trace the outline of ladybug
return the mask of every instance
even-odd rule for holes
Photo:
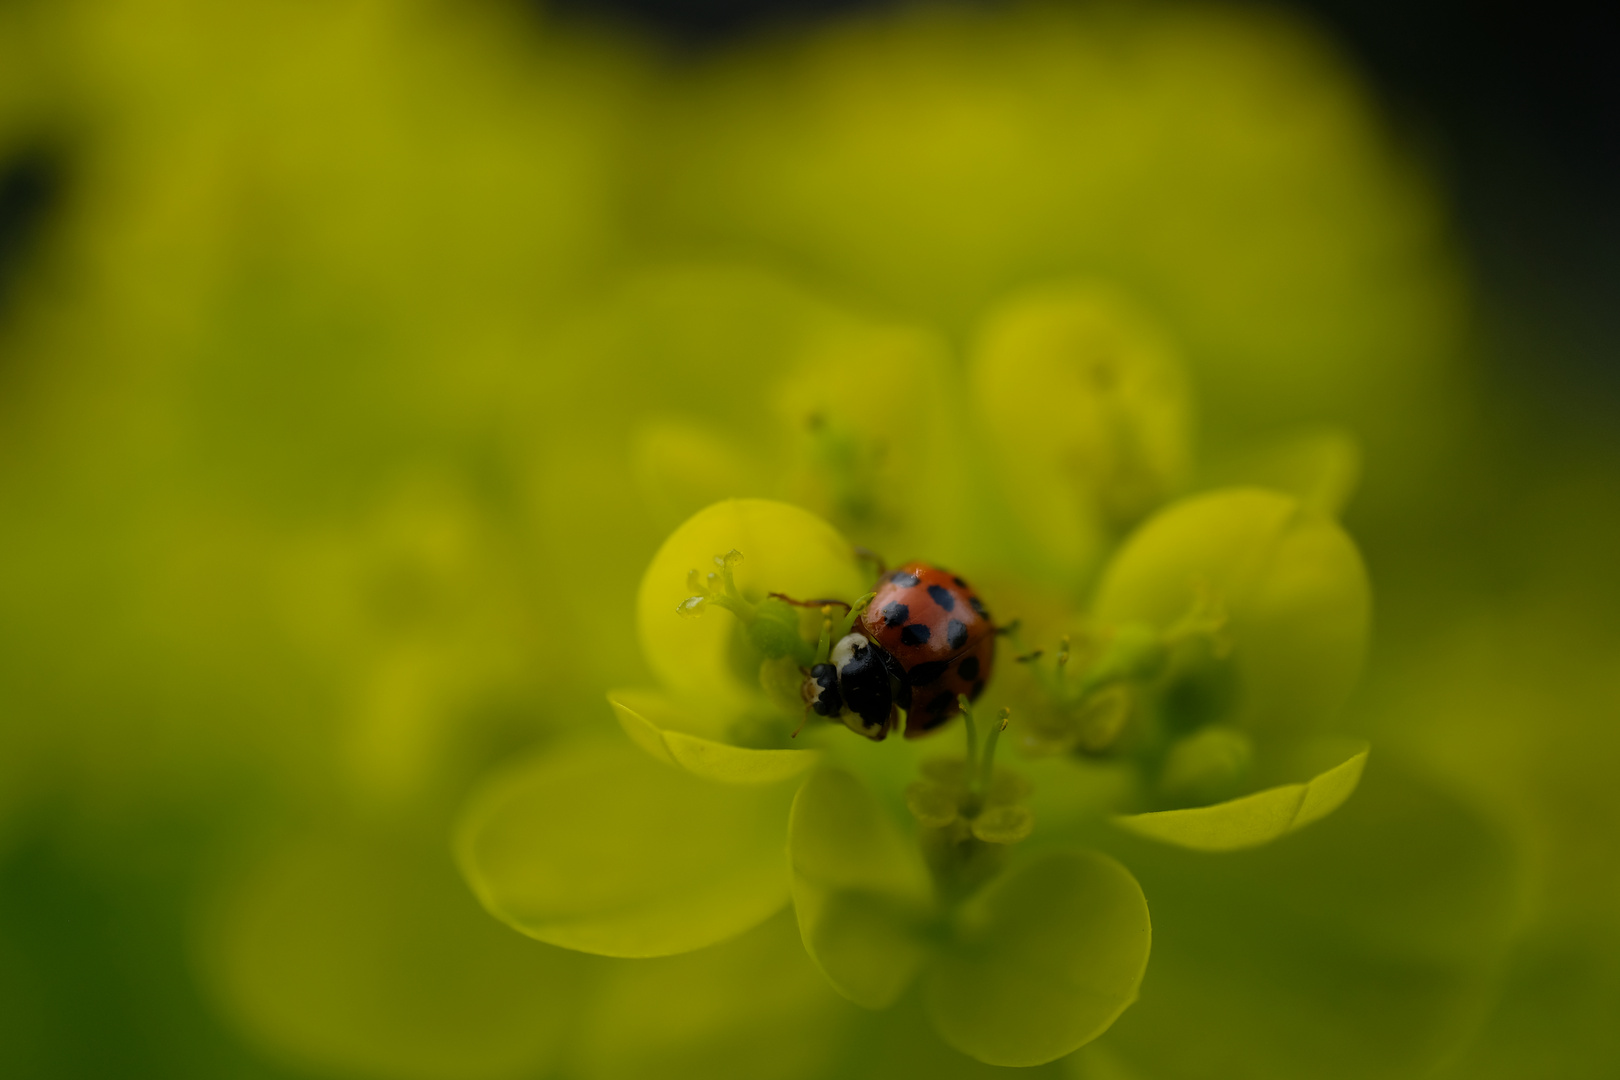
[[[993,667],[996,631],[988,611],[963,578],[923,562],[911,562],[881,577],[873,597],[849,632],[833,646],[828,662],[812,666],[804,687],[804,699],[819,716],[844,719],[847,726],[873,740],[883,740],[896,721],[896,708],[907,709],[906,737],[917,737],[936,729],[959,712],[958,694],[975,701],[984,688]]]

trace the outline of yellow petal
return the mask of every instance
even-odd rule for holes
[[[1115,824],[1142,836],[1196,850],[1225,851],[1254,847],[1270,842],[1327,816],[1350,798],[1361,778],[1368,753],[1365,747],[1340,764],[1321,773],[1308,782],[1278,786],[1210,806],[1114,817]]]
[[[759,749],[735,746],[714,738],[691,733],[699,724],[657,691],[618,690],[607,695],[622,727],[636,744],[660,760],[682,768],[704,779],[733,784],[772,784],[800,775],[820,760],[821,752],[811,749]]]
[[[554,945],[608,956],[647,957],[688,952],[730,938],[764,921],[786,903],[790,891],[783,849],[792,785],[725,785],[705,782],[616,741],[558,749],[487,781],[472,797],[457,834],[456,851],[463,874],[487,910],[519,931]]]
[[[658,550],[642,581],[638,601],[638,634],[649,667],[674,697],[709,702],[722,713],[739,713],[758,697],[758,686],[738,676],[729,657],[736,625],[735,616],[717,608],[695,618],[677,614],[677,606],[691,594],[686,578],[693,568],[704,574],[714,569],[714,558],[736,549],[744,559],[735,569],[736,586],[753,602],[779,591],[797,599],[855,599],[871,585],[855,558],[851,544],[823,520],[797,507],[769,500],[733,499],[711,505],[683,523]]]

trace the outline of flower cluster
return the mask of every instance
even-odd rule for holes
[[[612,956],[651,957],[700,948],[747,931],[791,899],[805,948],[832,986],[855,1004],[883,1010],[915,986],[936,1031],[951,1046],[992,1065],[1033,1066],[1070,1053],[1105,1032],[1137,997],[1151,951],[1148,899],[1125,864],[1099,849],[1099,827],[1205,852],[1264,846],[1333,812],[1357,787],[1367,750],[1330,732],[1363,664],[1369,620],[1369,585],[1356,547],[1333,517],[1319,468],[1297,492],[1238,485],[1178,495],[1186,486],[1189,411],[1184,380],[1172,357],[1113,297],[1073,288],[1044,291],[997,316],[971,371],[984,424],[933,423],[992,436],[976,456],[990,473],[950,502],[962,519],[941,530],[953,570],[918,562],[885,574],[881,559],[810,509],[766,498],[724,499],[692,515],[666,539],[644,574],[637,601],[636,633],[655,685],[608,695],[622,728],[645,758],[594,745],[554,754],[486,785],[466,811],[457,843],[463,872],[490,912],[543,942]],[[861,538],[929,546],[927,524],[889,491],[876,438],[819,411],[804,435],[815,447],[835,429],[854,449],[818,457],[829,509]],[[983,620],[974,644],[961,620],[925,626],[922,606]],[[908,462],[919,490],[939,487],[927,459]],[[972,527],[999,504],[1006,522],[976,538]],[[933,600],[884,602],[901,586]]]

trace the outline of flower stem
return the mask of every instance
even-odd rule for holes
[[[964,717],[966,738],[966,772],[969,777],[975,776],[977,770],[976,766],[978,750],[977,727],[971,708],[967,699],[964,695],[958,695],[958,704]]]
[[[978,775],[978,793],[982,794],[988,789],[993,773],[995,751],[999,735],[1007,728],[1010,718],[1010,710],[1003,707],[998,717],[999,723],[992,725],[986,736],[983,757]]]

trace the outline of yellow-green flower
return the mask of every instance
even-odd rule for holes
[[[809,713],[798,691],[823,612],[772,598],[852,598],[868,590],[871,575],[848,542],[817,517],[787,504],[733,499],[700,511],[663,544],[643,579],[636,625],[659,689],[610,695],[622,725],[648,756],[610,745],[557,754],[486,786],[467,813],[458,844],[464,871],[490,910],[540,940],[609,955],[654,956],[697,948],[745,931],[793,897],[805,946],[837,990],[862,1006],[884,1008],[917,981],[936,1029],[954,1046],[992,1064],[1034,1064],[1066,1054],[1106,1029],[1135,996],[1148,954],[1149,924],[1142,893],[1123,866],[1101,854],[1064,850],[1002,865],[1002,850],[1028,834],[1023,788],[992,773],[995,730],[964,759],[942,759],[925,766],[942,790],[962,789],[951,821],[922,815],[933,844],[924,852],[895,820],[876,792],[898,797],[926,744],[899,739],[876,745]]]
[[[609,745],[552,755],[486,786],[467,813],[458,842],[463,869],[490,911],[542,941],[614,956],[657,956],[699,948],[756,926],[792,896],[806,948],[836,988],[856,1003],[882,1009],[917,982],[935,1027],[949,1043],[988,1063],[1032,1065],[1071,1052],[1104,1031],[1134,998],[1148,957],[1149,927],[1145,900],[1128,871],[1108,856],[1059,845],[1026,858],[1008,850],[1041,828],[1028,781],[993,765],[997,724],[979,742],[972,712],[966,712],[967,755],[919,760],[928,743],[871,744],[811,714],[800,691],[816,648],[826,651],[833,601],[848,605],[870,588],[872,573],[850,542],[817,517],[788,504],[740,498],[711,505],[680,526],[655,555],[638,593],[637,636],[659,687],[609,695],[624,731],[655,762]],[[1211,787],[1207,774],[1233,759],[1209,752],[1211,732],[1231,732],[1246,771],[1257,745],[1268,776],[1274,734],[1292,764],[1297,734],[1328,720],[1359,668],[1366,626],[1366,583],[1353,546],[1333,522],[1283,495],[1239,488],[1175,505],[1134,534],[1104,572],[1091,620],[1103,629],[1091,663],[1062,664],[1043,687],[1023,687],[1047,743],[1096,755],[1124,747],[1145,785]],[[1329,813],[1355,787],[1361,757],[1302,788],[1276,787],[1213,807],[1123,816],[1127,829],[1190,847],[1225,848],[1258,844]],[[1052,730],[1095,711],[1094,698],[1129,695],[1111,738],[1068,744]],[[1086,785],[1087,779],[1062,760],[1038,767],[1040,785]],[[1224,679],[1227,695],[1189,706],[1186,686]],[[914,830],[893,814],[895,801],[910,808]],[[1051,827],[1083,833],[1060,812]]]

